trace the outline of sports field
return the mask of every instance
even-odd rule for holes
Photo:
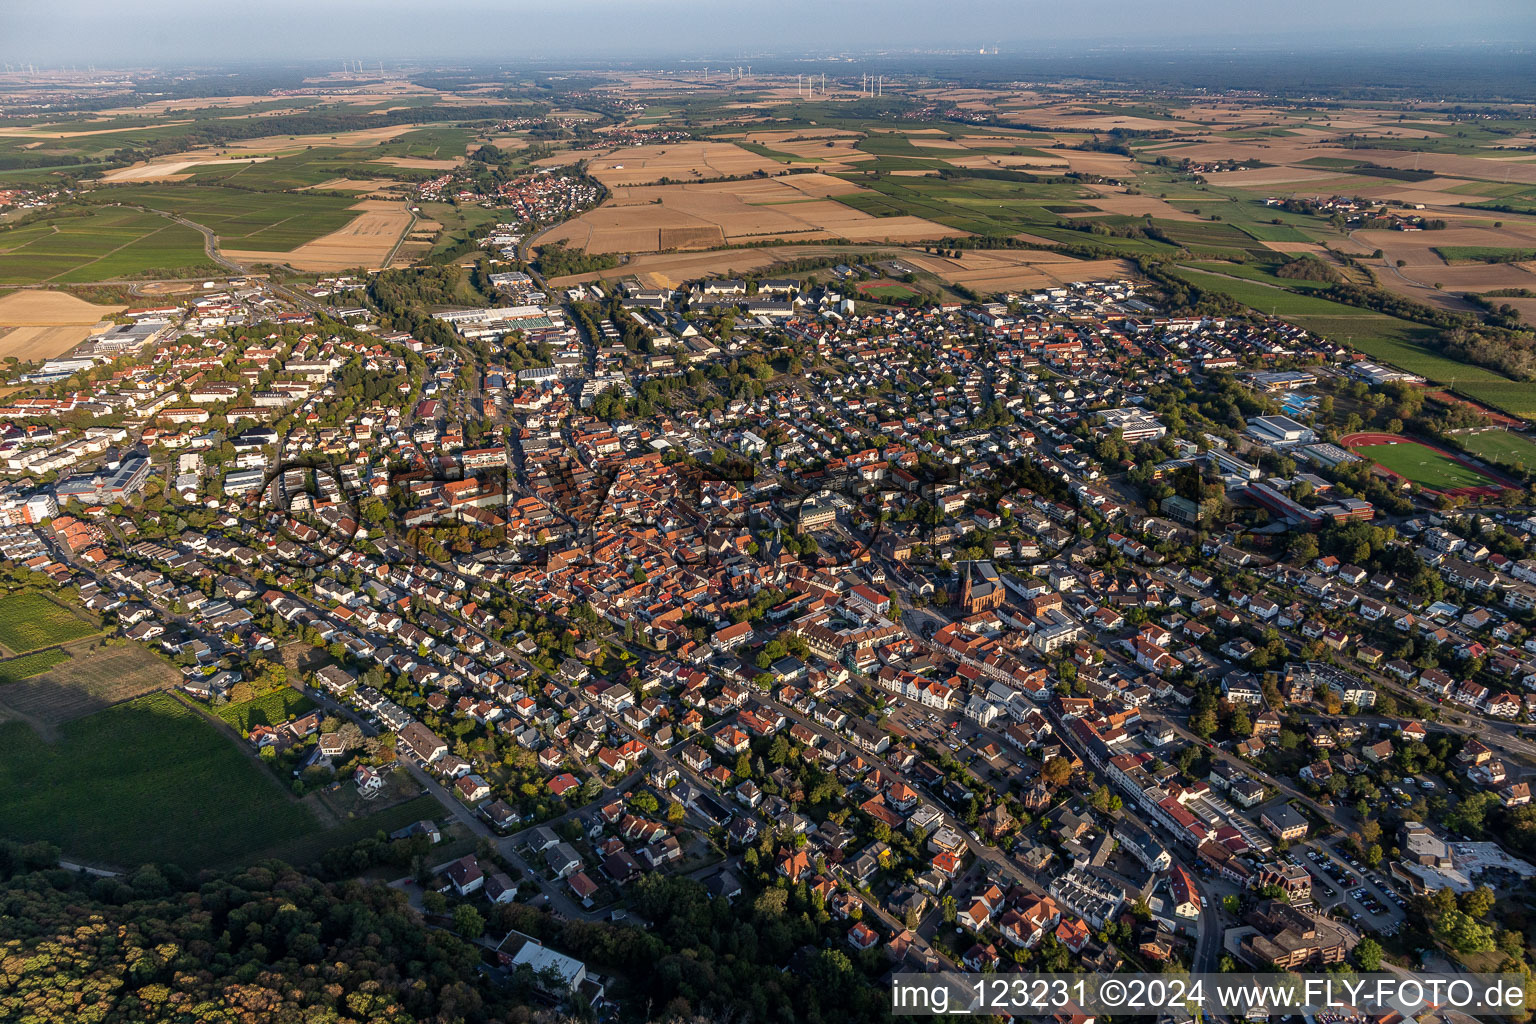
[[[308,809],[291,799],[267,771],[208,722],[169,694],[156,693],[63,725],[58,740],[50,744],[20,722],[0,725],[0,835],[17,840],[46,840],[59,846],[70,857],[131,868],[149,861],[169,861],[193,868],[229,860],[319,830],[319,823]]]
[[[43,595],[35,593],[24,593],[0,598],[0,644],[13,653],[21,654],[94,635],[99,629],[83,620]]]
[[[1454,455],[1423,443],[1395,435],[1370,433],[1350,435],[1340,442],[1351,451],[1374,462],[1386,470],[1423,488],[1449,494],[1469,496],[1493,496],[1503,490],[1503,482]]]
[[[1523,469],[1536,469],[1536,444],[1526,437],[1507,430],[1495,429],[1459,435],[1455,439],[1461,446],[1478,457],[1493,463]]]

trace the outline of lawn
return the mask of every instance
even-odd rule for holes
[[[1394,444],[1376,444],[1352,446],[1350,450],[1421,486],[1439,491],[1492,486],[1497,483],[1481,473],[1430,448],[1411,442],[1405,441]]]
[[[1454,440],[1463,449],[1489,462],[1519,469],[1536,469],[1536,443],[1523,436],[1504,429],[1495,429],[1457,435]]]
[[[210,228],[217,234],[221,246],[232,249],[285,252],[343,227],[361,213],[350,208],[355,201],[351,198],[312,194],[248,191],[214,185],[172,185],[116,187],[97,191],[101,199],[142,206],[177,215]]]
[[[83,620],[43,595],[35,593],[23,593],[0,598],[0,644],[13,653],[21,654],[91,636],[99,632],[99,628]]]
[[[0,684],[15,682],[45,673],[57,665],[68,660],[69,656],[64,650],[51,649],[0,661]]]
[[[242,703],[226,705],[216,710],[215,714],[245,736],[256,726],[276,726],[315,708],[314,702],[297,690],[286,686],[272,692]]]
[[[58,741],[50,745],[21,723],[0,724],[0,835],[17,840],[45,840],[59,846],[67,857],[130,867],[147,862],[169,861],[191,868],[228,861],[320,830],[313,813],[287,796],[271,774],[200,716],[167,693],[156,693],[62,725]]]
[[[917,291],[904,283],[889,281],[878,281],[861,284],[858,288],[859,293],[864,296],[878,300],[910,299],[920,295]]]

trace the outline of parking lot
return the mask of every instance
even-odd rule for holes
[[[1398,931],[1406,916],[1407,898],[1381,873],[1367,868],[1347,855],[1321,843],[1314,843],[1293,853],[1314,877],[1313,900],[1316,905],[1336,917],[1344,915],[1360,929],[1390,935]]]

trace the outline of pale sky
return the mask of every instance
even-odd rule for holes
[[[1536,48],[1536,2],[1527,0],[1065,0],[476,0],[0,0],[0,58],[51,66],[93,63],[108,66],[328,60],[510,61],[532,57],[646,60],[661,57],[730,58],[753,55],[997,47],[1013,57],[1076,48],[1177,46],[1254,49],[1328,47],[1408,48],[1475,43]]]

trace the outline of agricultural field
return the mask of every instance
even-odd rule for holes
[[[186,276],[213,267],[204,250],[203,238],[198,232],[155,213],[123,208],[62,209],[57,216],[0,230],[0,284],[81,283],[140,277],[165,277]]]
[[[204,185],[145,185],[118,187],[96,193],[99,201],[137,205],[179,216],[212,229],[218,237],[221,249],[254,251],[268,253],[288,252],[346,226],[359,215],[350,199],[322,195],[248,191]]]
[[[1482,366],[1465,363],[1438,353],[1432,343],[1439,332],[1420,324],[1269,285],[1253,267],[1222,267],[1220,275],[1184,267],[1177,268],[1176,275],[1204,289],[1222,292],[1262,312],[1277,314],[1308,330],[1361,351],[1368,356],[1440,384],[1447,384],[1466,397],[1519,417],[1536,416],[1536,383],[1512,380]],[[1285,286],[1308,290],[1309,282],[1275,278],[1285,281]]]
[[[1299,316],[1328,317],[1342,317],[1357,316],[1368,311],[1315,296],[1300,294],[1287,290],[1291,283],[1287,279],[1285,287],[1277,286],[1258,279],[1246,279],[1257,276],[1250,273],[1231,274],[1225,266],[1218,273],[1180,267],[1174,271],[1177,276],[1202,289],[1223,293],[1262,312],[1288,318]]]
[[[61,649],[49,649],[0,661],[0,685],[17,682],[46,672],[69,659],[68,653]]]
[[[540,166],[561,166],[579,158],[587,158],[589,175],[610,187],[655,184],[665,179],[677,182],[742,175],[782,170],[782,159],[763,156],[727,142],[690,141],[668,144],[628,147],[590,153],[562,153],[537,161]]]
[[[1456,383],[1455,391],[1477,402],[1526,419],[1536,419],[1536,383],[1500,379],[1492,380],[1479,380]]]
[[[914,216],[875,217],[838,202],[859,187],[818,173],[777,177],[668,186],[614,187],[610,201],[558,227],[543,238],[595,253],[627,252],[638,253],[711,248],[727,244],[766,239],[804,240],[841,239],[856,242],[913,241],[955,234],[943,226]]]
[[[425,202],[421,204],[422,215],[439,224],[441,229],[429,250],[434,252],[468,244],[471,231],[486,224],[494,224],[503,216],[499,211],[475,205],[458,205],[442,202]]]
[[[43,595],[35,593],[20,593],[0,598],[0,644],[11,653],[22,654],[92,636],[100,631],[99,627],[86,621]]]
[[[134,643],[95,641],[77,642],[59,651],[46,651],[24,657],[50,656],[56,653],[69,654],[42,671],[0,687],[0,721],[15,719],[26,723],[46,739],[54,736],[60,724],[173,685],[181,678],[174,667],[147,648]]]
[[[1536,444],[1526,436],[1502,429],[1494,429],[1458,434],[1455,438],[1456,443],[1463,449],[1488,462],[1526,471],[1536,470]]]
[[[359,212],[339,229],[304,243],[281,255],[281,261],[301,271],[334,271],[354,268],[381,269],[414,224],[413,216],[402,201],[366,198],[348,209]],[[225,254],[236,259],[259,261],[272,259],[271,253],[230,246],[221,248]]]
[[[1512,263],[1532,260],[1536,260],[1536,248],[1519,248],[1488,246],[1435,246],[1433,251],[1439,255],[1449,264],[1477,262],[1486,263]]]
[[[998,292],[1035,290],[1069,283],[1074,281],[1124,277],[1133,272],[1133,266],[1124,260],[1082,260],[1052,252],[1028,249],[1000,249],[996,250],[960,250],[958,255],[943,256],[911,251],[902,255],[902,261],[949,284],[960,285],[982,294]]]
[[[215,710],[217,717],[229,724],[246,737],[254,726],[278,726],[313,709],[315,705],[309,698],[294,688],[286,686],[272,692],[242,703],[226,705]]]
[[[130,868],[148,861],[169,861],[193,869],[235,859],[318,830],[314,814],[291,798],[256,760],[237,748],[210,723],[168,693],[157,693],[66,723],[51,744],[20,722],[0,725],[0,835],[17,840],[46,840],[59,846],[67,857]]]
[[[105,320],[126,307],[91,304],[66,293],[33,289],[19,290],[0,298],[0,360],[11,355],[23,362],[51,358],[68,351],[105,324]]]

